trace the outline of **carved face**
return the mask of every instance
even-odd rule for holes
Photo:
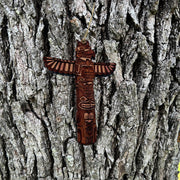
[[[94,58],[95,58],[95,54],[93,50],[91,48],[88,41],[83,42],[77,41],[76,56],[78,57],[87,58],[91,58],[89,59]]]

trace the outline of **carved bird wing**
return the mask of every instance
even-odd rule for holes
[[[62,74],[66,74],[69,75],[74,74],[75,70],[75,65],[74,61],[67,60],[63,60],[56,58],[48,57],[44,57],[43,59],[45,66],[46,67],[51,71]]]
[[[106,76],[112,74],[114,72],[116,65],[115,63],[94,63],[95,76]]]

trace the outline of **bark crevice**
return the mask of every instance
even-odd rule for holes
[[[5,171],[4,172],[1,170],[1,166],[0,169],[2,179],[5,179],[10,180],[11,174],[10,176],[10,171],[8,162],[9,160],[8,161],[7,149],[5,139],[3,136],[0,136],[0,144],[2,148],[1,150],[2,150],[4,161],[5,161],[4,164]]]
[[[111,4],[112,0],[108,0],[107,3],[107,14],[105,22],[105,30],[103,39],[107,39],[108,41],[109,37],[109,28],[108,23],[109,25],[110,12]]]
[[[17,147],[21,155],[23,155],[23,157],[26,163],[27,158],[26,155],[25,146],[23,142],[23,137],[22,139],[21,134],[15,122],[14,121],[12,110],[11,106],[7,103],[6,106],[6,112],[3,113],[3,117],[6,119],[7,125],[14,135],[14,137],[18,145],[18,147]]]
[[[47,18],[45,16],[43,20],[44,26],[44,27],[42,31],[43,46],[43,50],[45,50],[43,52],[44,56],[50,56],[50,48],[49,37],[48,39],[49,35],[48,36],[49,28],[49,22]]]
[[[86,159],[84,147],[83,145],[79,145],[80,149],[81,158],[82,162],[82,170],[81,174],[82,172],[81,179],[87,178],[85,177],[89,177],[87,176],[86,163]]]
[[[52,152],[52,148],[51,141],[49,135],[49,130],[44,120],[40,117],[38,115],[34,110],[33,106],[29,100],[28,103],[28,104],[30,108],[30,111],[34,114],[36,118],[40,120],[43,128],[44,128],[44,133],[46,141],[45,143],[45,147],[47,151],[47,155],[49,156],[49,165],[50,163],[49,170],[49,174],[53,179],[54,175],[54,158]]]
[[[115,138],[113,143],[114,147],[111,148],[113,148],[114,156],[114,160],[112,164],[111,163],[111,168],[109,169],[109,173],[107,179],[107,180],[115,178],[113,176],[114,169],[116,164],[117,159],[118,160],[120,156],[119,147],[119,145],[117,137],[117,134],[114,135]]]
[[[39,24],[41,16],[41,12],[42,2],[44,0],[32,0],[32,2],[33,2],[36,14],[36,21],[35,30],[34,39],[34,43],[36,41],[36,37]]]
[[[97,132],[97,133],[100,138],[102,131],[102,125],[101,127],[103,118],[104,114],[103,116],[104,109],[103,100],[103,96],[104,92],[102,80],[100,79],[99,78],[99,82],[101,89],[100,97],[99,110],[97,117],[98,117],[97,120],[98,127]]]
[[[35,153],[33,153],[34,155],[34,164],[32,173],[30,177],[31,178],[35,180],[38,180],[38,171],[37,162],[37,158]]]
[[[8,31],[8,19],[7,15],[4,14],[3,20],[1,26],[1,30],[2,46],[2,56],[3,54],[2,59],[3,57],[4,61],[2,61],[3,68],[2,70],[4,71],[4,75],[6,79],[7,82],[10,82],[11,81],[13,76],[12,67],[12,62],[10,58],[10,45]]]

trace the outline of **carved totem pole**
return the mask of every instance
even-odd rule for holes
[[[97,138],[97,132],[95,116],[95,104],[93,86],[93,81],[96,76],[106,76],[112,74],[115,69],[116,63],[96,63],[92,62],[92,58],[95,58],[95,54],[89,45],[89,41],[81,42],[78,41],[76,51],[76,61],[63,60],[56,58],[48,57],[44,57],[44,61],[45,65],[49,70],[60,74],[71,75],[76,75],[76,108],[77,134],[77,138],[79,143],[86,145],[95,143]]]

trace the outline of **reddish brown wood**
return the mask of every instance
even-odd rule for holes
[[[179,142],[180,144],[180,133],[179,131],[177,142]]]
[[[46,67],[51,71],[56,72],[62,74],[71,74],[76,76],[76,105],[77,111],[76,109],[77,132],[77,138],[79,143],[86,145],[95,143],[97,138],[97,132],[95,116],[95,105],[93,85],[94,80],[95,76],[104,76],[112,74],[115,69],[116,63],[93,63],[91,58],[95,58],[95,54],[93,50],[92,51],[90,47],[88,41],[84,42],[78,42],[76,50],[76,61],[63,60],[56,58],[44,57],[44,62]]]

